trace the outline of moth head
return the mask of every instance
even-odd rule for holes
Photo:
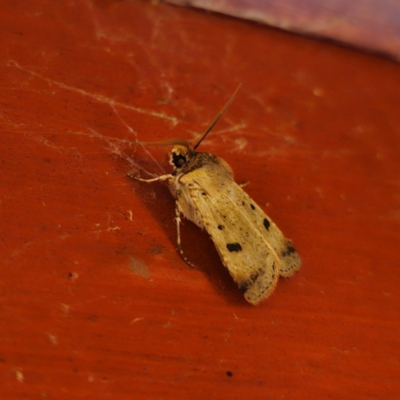
[[[177,169],[181,168],[181,167],[187,163],[189,156],[190,148],[185,146],[179,145],[175,145],[172,150],[170,154],[170,158],[169,163]]]
[[[191,148],[189,142],[183,139],[177,138],[173,138],[168,140],[159,142],[143,142],[143,144],[151,146],[162,147],[169,146],[173,146],[173,148],[169,155],[169,161],[170,165],[173,165],[176,169],[181,167],[187,162]]]

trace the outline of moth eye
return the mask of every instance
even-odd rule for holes
[[[180,155],[178,154],[172,153],[172,161],[173,165],[177,168],[181,168],[186,162],[186,158],[184,155]]]

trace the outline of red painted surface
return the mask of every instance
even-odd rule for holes
[[[1,174],[0,179],[0,319],[0,393],[2,399],[29,398],[86,399],[179,398],[340,399],[371,398],[397,399],[400,395],[400,291],[399,262],[400,194],[400,113],[400,66],[393,62],[218,15],[146,2],[34,2],[4,5],[1,14],[0,81]],[[208,237],[187,221],[184,226],[183,247],[197,268],[190,270],[175,251],[174,202],[165,186],[140,184],[125,177],[130,168],[159,172],[157,165],[135,141],[162,140],[173,137],[192,138],[203,130],[241,81],[243,85],[231,108],[201,149],[222,156],[234,169],[238,181],[251,181],[246,190],[296,244],[304,266],[294,278],[280,281],[274,295],[256,308],[247,304],[223,268]],[[148,148],[164,169],[168,169],[162,149]],[[117,154],[129,154],[131,162]]]

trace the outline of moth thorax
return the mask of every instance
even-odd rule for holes
[[[181,168],[187,161],[188,150],[186,147],[177,145],[172,150],[170,154],[170,164],[174,166],[176,168]]]

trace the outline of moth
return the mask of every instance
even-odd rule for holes
[[[230,105],[239,87],[235,92],[201,137],[192,148],[187,140],[176,138],[152,144],[173,146],[169,156],[169,162],[174,168],[173,172],[150,179],[142,179],[130,173],[130,177],[139,181],[148,183],[162,181],[166,181],[176,202],[177,247],[184,261],[191,266],[194,266],[187,258],[182,249],[180,231],[181,215],[207,231],[213,241],[222,261],[247,301],[255,305],[272,293],[277,283],[279,276],[290,277],[301,267],[301,260],[290,240],[286,238],[277,226],[235,181],[230,166],[221,158],[209,153],[195,151],[200,145]]]

